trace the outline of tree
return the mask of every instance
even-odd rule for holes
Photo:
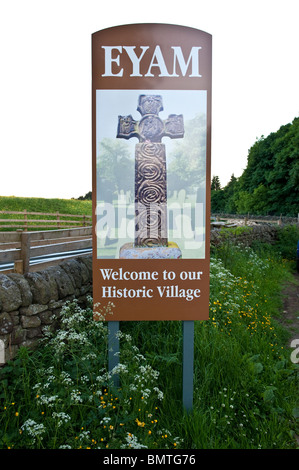
[[[130,154],[129,149],[125,142],[115,139],[116,140],[105,138],[100,142],[99,148],[99,152],[97,160],[97,174],[99,185],[100,199],[103,199],[107,202],[111,202],[115,194],[121,190],[125,191],[134,190],[134,161]]]
[[[170,162],[168,168],[168,172],[167,176],[168,180],[168,190],[177,190],[184,189],[189,193],[194,191],[199,187],[203,186],[205,179],[205,149],[206,145],[205,141],[206,137],[206,123],[204,115],[198,115],[185,123],[185,134],[184,139],[177,141],[174,150],[168,157]]]
[[[223,212],[224,210],[224,196],[225,198],[224,191],[222,190],[212,190],[211,193],[211,211],[212,213],[216,213]]]
[[[78,200],[91,200],[92,198],[92,193],[90,190],[89,192],[84,195],[86,196],[82,196],[78,197]]]
[[[242,193],[241,200],[238,205],[239,210],[246,205],[251,207],[250,212],[257,213],[283,214],[285,215],[296,216],[298,212],[299,198],[299,118],[295,118],[292,123],[280,127],[278,131],[270,134],[266,137],[262,136],[250,149],[248,155],[247,166],[240,178],[238,190]]]
[[[221,187],[220,180],[218,176],[213,176],[211,184],[211,190],[213,191],[217,191],[221,189]]]
[[[225,212],[230,213],[234,213],[237,211],[236,202],[236,196],[238,192],[238,179],[232,174],[230,180],[224,189],[224,200],[225,206],[224,208]]]
[[[245,191],[241,191],[238,193],[238,197],[236,201],[236,205],[237,213],[245,214],[249,213],[258,215],[267,214],[268,202],[268,194],[269,190],[261,184],[251,193]]]

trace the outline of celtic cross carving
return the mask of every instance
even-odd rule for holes
[[[129,139],[135,136],[140,140],[135,149],[135,246],[147,246],[158,245],[167,246],[168,241],[167,232],[167,192],[166,159],[165,145],[160,142],[163,137],[167,136],[173,139],[184,137],[183,115],[170,114],[166,120],[162,120],[158,114],[163,110],[162,99],[161,95],[140,95],[137,109],[142,117],[140,121],[135,121],[131,115],[118,117],[118,125],[117,138]]]

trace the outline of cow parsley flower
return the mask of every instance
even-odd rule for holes
[[[53,411],[52,416],[54,419],[58,418],[57,426],[60,427],[65,423],[69,422],[71,419],[71,417],[67,414],[63,412],[57,412],[59,413],[54,412]]]
[[[147,448],[148,447],[139,443],[137,438],[134,434],[130,433],[127,433],[126,440],[126,444],[124,444],[120,447],[122,448],[126,448],[137,449]]]
[[[38,437],[41,441],[43,439],[42,435],[45,433],[46,429],[44,425],[36,423],[33,419],[29,419],[25,421],[25,423],[21,426],[21,430],[27,432],[33,439],[33,443]]]
[[[71,393],[71,400],[75,403],[82,403],[83,401],[80,395],[82,393],[78,390],[72,390]]]

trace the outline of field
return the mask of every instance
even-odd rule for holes
[[[23,448],[114,449],[118,448],[149,449],[291,449],[297,447],[298,423],[298,364],[287,345],[288,331],[281,326],[282,299],[281,292],[282,282],[291,281],[294,264],[286,259],[277,246],[263,246],[258,244],[253,248],[243,248],[228,242],[211,252],[211,265],[210,321],[195,322],[195,345],[194,400],[192,412],[186,413],[182,407],[182,322],[121,322],[120,341],[120,365],[109,374],[107,370],[107,321],[113,314],[113,308],[98,311],[103,320],[92,322],[92,307],[82,310],[75,301],[63,309],[61,328],[57,333],[49,332],[49,338],[35,351],[20,349],[18,357],[0,372],[2,386],[0,394],[0,448]],[[119,374],[121,388],[114,388],[113,375]],[[289,233],[286,229],[283,240],[285,248]]]
[[[22,211],[25,209],[29,212],[45,212],[54,213],[58,212],[68,214],[82,214],[91,215],[92,210],[91,205],[91,201],[86,200],[66,199],[55,199],[20,197],[10,197],[0,196],[0,211]]]
[[[18,229],[38,230],[63,228],[71,226],[90,225],[90,218],[92,211],[92,202],[88,200],[62,199],[28,198],[18,197],[6,197],[0,196],[0,231],[12,231]],[[12,213],[1,213],[1,211],[14,212]]]

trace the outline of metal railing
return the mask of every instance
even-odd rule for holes
[[[22,274],[32,271],[37,271],[49,266],[57,264],[67,258],[81,256],[92,252],[92,226],[58,230],[27,232],[29,231],[0,232],[0,273],[9,273],[14,272]]]

